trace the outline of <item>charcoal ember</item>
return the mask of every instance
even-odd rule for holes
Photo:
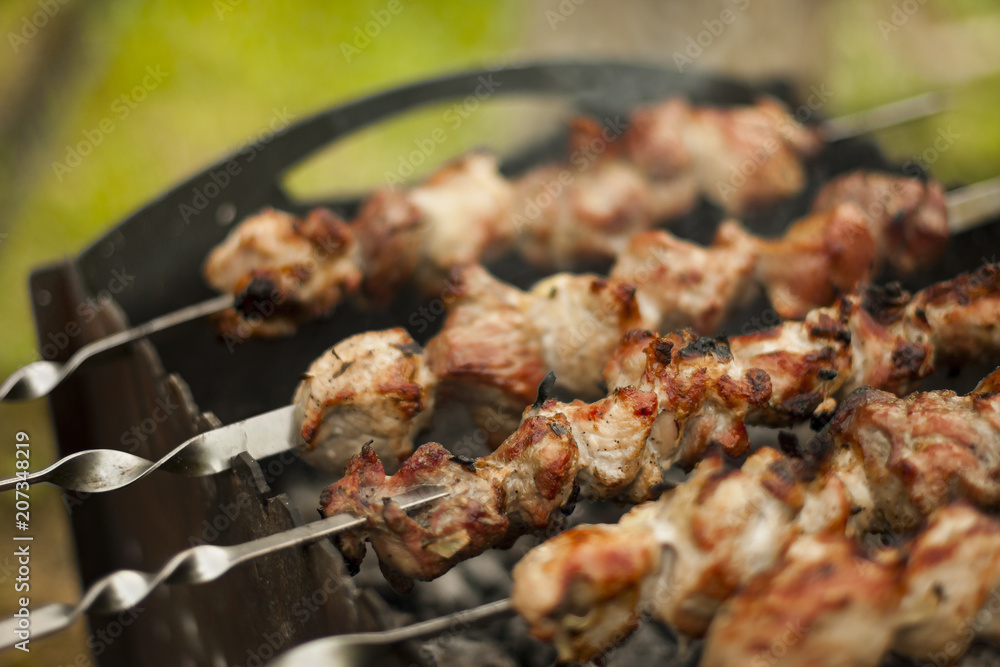
[[[519,664],[505,649],[501,643],[478,632],[475,636],[452,633],[447,633],[423,644],[419,647],[420,655],[438,667],[515,667]]]

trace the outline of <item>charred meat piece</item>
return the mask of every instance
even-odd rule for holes
[[[898,271],[908,273],[928,267],[942,252],[949,236],[946,204],[941,185],[935,181],[867,171],[858,171],[833,179],[823,187],[813,204],[813,212],[831,210],[843,203],[853,203],[860,209],[878,246],[880,255]]]
[[[937,390],[900,399],[861,388],[845,404],[826,431],[805,447],[808,457],[789,458],[765,447],[750,456],[739,470],[726,465],[718,455],[705,459],[686,482],[667,492],[658,501],[638,506],[616,525],[578,526],[529,551],[515,570],[514,604],[538,637],[555,642],[562,660],[587,660],[621,640],[642,614],[655,616],[690,636],[709,635],[704,660],[710,665],[751,664],[755,656],[774,664],[876,665],[889,649],[922,660],[946,650],[957,659],[974,635],[962,620],[971,619],[1000,585],[1000,524],[965,503],[991,509],[997,503],[996,454],[1000,452],[1000,369],[967,396]],[[921,531],[909,546],[866,554],[855,541],[872,530]],[[778,628],[803,630],[774,651]],[[608,601],[610,610],[591,608],[582,614],[576,600]],[[600,552],[589,571],[575,564],[580,554]],[[613,554],[649,554],[628,567]],[[977,623],[977,632],[995,637],[995,624]],[[598,569],[623,563],[622,577]],[[843,647],[843,636],[865,638]],[[887,412],[897,415],[890,426],[884,423]]]
[[[365,202],[357,218],[346,226],[328,211],[314,211],[303,219],[269,209],[242,222],[209,257],[203,270],[210,285],[235,296],[239,307],[219,318],[222,332],[244,336],[274,336],[292,333],[299,322],[329,314],[342,299],[360,293],[370,304],[385,305],[401,286],[412,281],[432,296],[441,290],[451,269],[490,259],[515,246],[531,261],[552,268],[626,253],[631,237],[691,208],[700,189],[732,213],[781,199],[798,190],[803,182],[801,160],[815,153],[820,142],[815,131],[799,124],[774,100],[764,99],[752,106],[714,109],[695,107],[677,99],[634,111],[629,122],[603,126],[591,119],[575,119],[570,132],[568,163],[545,165],[509,183],[499,172],[496,157],[473,151],[447,164],[412,189],[379,189]],[[850,203],[862,209],[881,252],[904,269],[927,262],[948,230],[942,227],[944,204],[939,186],[885,176],[861,174],[836,183],[817,200],[817,213]],[[864,256],[844,245],[839,224],[824,233],[807,224],[817,240],[800,233],[795,250],[810,246],[808,258],[799,264],[798,277],[825,262],[837,271],[833,288],[847,292],[878,266],[862,271]],[[828,288],[805,290],[782,311],[791,317],[829,301]],[[690,317],[691,326],[711,326],[730,303],[724,302],[704,318]],[[782,248],[766,245],[768,257],[789,258]],[[747,247],[747,257],[736,261],[740,267],[760,253]],[[758,279],[778,281],[765,266]],[[711,261],[693,271],[711,276]]]
[[[299,322],[328,314],[347,296],[353,294],[361,284],[363,272],[359,248],[350,226],[325,209],[316,209],[303,219],[272,209],[266,210],[242,222],[210,255],[204,266],[204,273],[210,284],[221,292],[234,294],[237,308],[222,314],[218,321],[221,333],[246,338],[252,336],[274,337],[293,333]]]
[[[516,519],[508,530],[472,543],[483,549],[559,520],[559,508],[576,484],[582,498],[612,498],[637,502],[656,495],[664,470],[672,466],[692,467],[715,450],[739,457],[749,450],[745,423],[787,424],[807,418],[817,410],[832,410],[837,397],[859,386],[870,385],[904,393],[932,369],[935,355],[948,356],[950,344],[962,349],[965,341],[954,338],[954,330],[962,329],[976,340],[989,340],[994,354],[1000,347],[1000,336],[984,314],[1000,307],[1000,279],[987,291],[978,280],[974,300],[968,299],[970,276],[964,276],[911,296],[902,292],[865,290],[842,300],[836,307],[816,311],[804,322],[787,323],[773,331],[727,340],[704,338],[687,331],[660,337],[646,331],[628,335],[607,369],[609,396],[593,403],[546,401],[527,408],[520,426],[493,455],[474,461],[464,474],[490,477],[502,512],[512,512],[510,502],[516,501]],[[405,489],[397,476],[386,478],[369,455],[351,466],[352,474],[329,488],[321,510],[327,515],[348,509],[338,501],[342,489],[354,489],[351,508],[363,501],[367,512],[382,513],[382,499]],[[851,527],[870,520],[878,505],[859,458],[845,459],[840,455],[833,461],[844,470],[836,483],[853,491],[857,517]],[[394,552],[392,570],[402,578],[423,578],[440,575],[460,559],[479,553],[471,547],[437,559],[430,568],[425,552]],[[393,524],[377,521],[345,538],[358,545],[390,538],[380,532],[394,532]],[[849,511],[826,512],[806,503],[810,522],[848,521]],[[933,309],[945,307],[948,319],[943,337],[927,323],[938,320]],[[527,469],[533,482],[512,487],[495,479],[522,479]],[[777,476],[771,488],[780,493],[794,478]],[[421,465],[422,480],[434,479],[433,466]],[[434,522],[421,523],[429,540],[434,533]],[[801,460],[819,461],[820,454],[805,452]],[[441,449],[436,443],[417,450],[415,457],[425,456],[424,448]],[[448,458],[448,475],[459,474]],[[527,443],[546,442],[541,448]],[[421,521],[420,509],[413,520]]]

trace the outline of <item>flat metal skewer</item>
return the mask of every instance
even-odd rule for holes
[[[286,406],[263,414],[200,434],[186,441],[155,462],[123,451],[106,449],[85,450],[62,458],[43,470],[20,477],[16,476],[0,479],[0,491],[15,489],[19,483],[47,483],[69,490],[93,493],[111,491],[132,484],[158,469],[188,476],[204,476],[230,469],[234,459],[239,453],[246,452],[258,459],[293,449],[292,438],[294,406]]]
[[[1000,209],[1000,176],[973,184],[950,192],[947,196],[947,209],[950,228],[953,234],[963,232],[995,217]]]
[[[94,341],[80,348],[64,363],[47,360],[38,360],[15,371],[0,386],[0,401],[15,401],[35,399],[47,395],[86,360],[96,355],[171,327],[225,310],[233,304],[233,296],[221,295],[166,314],[139,325]]]
[[[383,664],[393,646],[406,641],[428,639],[464,628],[513,615],[514,610],[509,599],[504,599],[442,617],[396,629],[383,631],[332,636],[310,641],[284,653],[268,663],[268,667],[296,667],[302,665],[313,665],[319,667],[330,665],[360,667]]]
[[[230,468],[234,456],[244,451],[259,459],[293,449],[293,406],[288,406],[196,436],[182,444],[156,462],[120,450],[100,449],[77,452],[57,461],[43,470],[20,477],[0,478],[0,492],[15,489],[18,483],[47,483],[69,490],[95,493],[114,490],[135,482],[158,469],[190,476],[210,475]],[[953,232],[962,232],[996,216],[1000,209],[1000,176],[950,192],[947,196],[949,224]]]
[[[64,363],[47,360],[36,361],[15,371],[0,386],[0,401],[18,401],[36,399],[47,395],[84,362],[98,354],[173,326],[225,310],[233,304],[232,295],[222,295],[172,312],[126,330],[95,341],[83,347]],[[927,93],[840,118],[825,121],[820,126],[821,131],[827,141],[837,141],[940,112],[947,108],[948,93]]]
[[[136,606],[161,584],[192,584],[213,581],[241,563],[285,549],[308,543],[363,525],[367,519],[345,514],[338,514],[328,518],[237,545],[226,546],[200,545],[185,550],[175,555],[157,573],[146,573],[134,570],[119,570],[95,582],[76,605],[58,603],[31,610],[30,638],[36,639],[67,629],[85,612],[116,613]],[[449,495],[449,490],[442,486],[433,485],[420,487],[391,498],[404,510],[411,510]],[[18,619],[14,618],[0,623],[0,651],[13,647],[20,639],[15,633]]]
[[[820,128],[825,140],[831,143],[845,139],[943,112],[949,108],[951,94],[945,91],[940,91],[921,94],[913,97],[903,99],[870,109],[828,120],[821,123]]]

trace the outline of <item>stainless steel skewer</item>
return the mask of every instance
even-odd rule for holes
[[[47,395],[86,360],[98,354],[173,326],[224,310],[233,304],[232,295],[221,295],[169,313],[142,324],[93,342],[83,347],[64,363],[47,360],[36,361],[15,371],[0,386],[0,401],[18,401],[40,398]],[[943,92],[923,94],[857,113],[823,122],[819,127],[827,141],[837,141],[940,112],[947,108],[949,95]]]
[[[233,460],[241,451],[259,459],[292,449],[293,406],[286,406],[263,414],[200,434],[182,443],[156,462],[119,450],[102,449],[81,451],[62,458],[43,470],[25,476],[0,479],[0,491],[12,490],[24,482],[32,484],[45,482],[68,490],[96,493],[109,491],[124,487],[161,468],[170,472],[190,476],[206,476],[231,468]]]
[[[951,95],[944,91],[927,93],[889,103],[876,107],[822,122],[820,126],[825,140],[830,143],[935,114],[948,109]]]
[[[132,570],[121,570],[110,574],[95,582],[76,605],[61,603],[52,604],[31,611],[30,637],[34,640],[66,629],[80,616],[86,612],[109,613],[124,611],[137,605],[161,584],[189,584],[213,581],[241,563],[288,548],[316,541],[322,538],[363,525],[368,520],[345,514],[339,514],[328,518],[237,545],[226,546],[200,545],[185,550],[175,555],[157,573],[148,573]],[[450,492],[444,486],[423,486],[392,498],[403,510],[410,510],[447,496]],[[0,650],[10,649],[19,639],[15,632],[18,623],[16,618],[0,622]]]
[[[69,490],[95,492],[109,491],[126,486],[161,468],[170,472],[191,476],[210,475],[230,468],[233,457],[244,450],[258,459],[290,450],[294,447],[292,433],[293,407],[287,406],[252,418],[199,435],[182,444],[156,462],[118,450],[88,450],[69,455],[42,470],[25,476],[0,479],[0,492],[16,488],[18,482],[37,483],[45,482]],[[995,216],[1000,209],[1000,177],[952,191],[948,196],[949,223],[954,231],[965,231]]]
[[[950,228],[953,234],[962,232],[972,228],[996,216],[1000,206],[1000,176],[973,184],[950,192],[947,196],[947,209]]]
[[[509,599],[503,599],[442,617],[392,630],[332,636],[310,641],[284,653],[268,663],[268,667],[296,667],[300,665],[351,667],[383,664],[388,653],[394,645],[407,641],[429,639],[457,629],[510,616],[515,612]]]
[[[89,343],[78,350],[64,363],[47,360],[39,360],[25,366],[12,373],[0,386],[0,401],[28,400],[45,396],[89,358],[122,345],[148,336],[153,333],[224,310],[233,304],[232,295],[221,295],[163,315],[147,322]]]

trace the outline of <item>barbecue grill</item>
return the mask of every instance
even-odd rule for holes
[[[71,260],[33,271],[29,285],[40,349],[71,322],[81,329],[53,359],[64,361],[84,344],[213,295],[199,272],[206,255],[228,232],[230,223],[267,206],[302,214],[317,203],[294,201],[281,186],[282,174],[321,148],[361,128],[429,104],[474,94],[484,77],[496,83],[496,97],[525,96],[557,100],[568,109],[597,117],[628,113],[636,105],[683,93],[695,102],[722,105],[749,103],[765,91],[796,105],[789,88],[780,82],[751,85],[704,75],[682,75],[653,67],[619,63],[559,62],[478,70],[411,84],[330,109],[280,131],[260,152],[232,154],[136,211]],[[438,582],[421,586],[409,600],[395,595],[372,578],[349,578],[339,553],[325,539],[306,547],[285,550],[240,566],[213,583],[187,586],[161,586],[134,614],[134,621],[96,657],[101,665],[256,665],[309,640],[333,634],[381,630],[502,597],[507,593],[502,573],[520,552],[485,554]],[[51,413],[61,456],[88,449],[128,446],[132,453],[154,461],[194,434],[288,404],[301,372],[332,343],[364,330],[406,325],[408,316],[424,304],[415,292],[403,292],[383,311],[363,311],[344,304],[331,318],[302,327],[295,337],[226,347],[205,320],[193,321],[101,356],[70,376],[51,396]],[[154,572],[174,554],[197,543],[236,544],[311,521],[320,488],[331,480],[288,453],[259,461],[243,453],[232,469],[204,479],[157,473],[123,490],[92,496],[67,493],[83,585],[122,567]],[[480,664],[487,637],[502,637],[509,652],[494,659],[552,663],[552,650],[527,638],[518,620],[494,624],[486,634],[454,632],[451,641],[401,644],[391,656],[399,664]],[[745,218],[749,229],[774,236],[804,209],[819,185],[833,175],[861,166],[899,172],[869,140],[852,139],[832,144],[810,166],[810,185],[797,197]],[[1000,238],[1000,225],[990,223],[960,235],[933,269],[906,280],[914,289],[977,267]],[[647,627],[610,661],[625,664],[636,650],[681,664],[697,659],[697,649],[681,650],[667,630]],[[514,174],[561,154],[565,135],[557,133],[505,159],[504,173]],[[672,227],[679,235],[706,243],[722,213],[704,203]],[[490,265],[498,277],[525,288],[542,275],[512,255]],[[106,290],[116,276],[124,286],[89,322],[80,315],[80,305]],[[935,386],[967,390],[986,370],[972,366]],[[757,301],[728,323],[734,332],[766,306]],[[346,217],[354,212],[356,200],[320,202]],[[590,507],[577,511],[591,518],[614,516],[615,508]],[[93,614],[89,624],[96,631],[117,618]],[[219,177],[233,161],[241,168],[227,182]],[[430,436],[445,443],[453,439],[439,429]],[[457,421],[449,427],[460,434],[467,425]]]

